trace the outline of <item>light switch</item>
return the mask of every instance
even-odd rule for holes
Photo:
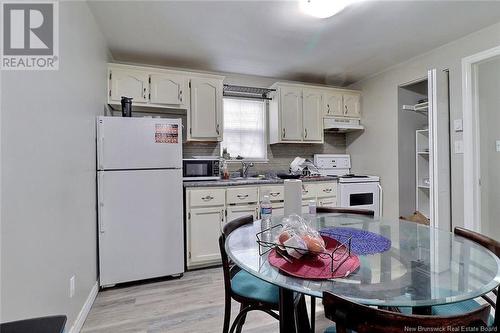
[[[496,140],[496,152],[500,152],[500,140]]]
[[[464,152],[463,142],[462,140],[458,140],[454,142],[455,154],[463,154]]]
[[[462,119],[455,119],[454,122],[454,130],[455,132],[459,132],[463,131],[463,123]]]

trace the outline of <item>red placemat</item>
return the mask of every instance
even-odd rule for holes
[[[359,258],[351,252],[350,256],[344,261],[343,260],[347,253],[343,252],[347,249],[343,246],[335,252],[335,259],[333,268],[334,272],[331,271],[331,257],[326,255],[308,256],[304,256],[299,259],[292,259],[291,263],[286,260],[276,253],[275,249],[269,252],[268,260],[271,265],[288,274],[297,277],[309,279],[326,279],[346,277],[357,269],[360,264]],[[339,244],[337,240],[324,236],[322,236],[326,244],[326,250],[331,253]],[[342,257],[342,253],[344,253],[344,257]]]

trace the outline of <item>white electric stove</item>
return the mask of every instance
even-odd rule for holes
[[[350,155],[344,154],[316,154],[314,157],[314,163],[318,169],[319,173],[323,176],[337,176],[339,184],[337,196],[339,206],[373,210],[378,218],[382,213],[382,188],[380,185],[380,180],[378,176],[366,175],[360,175],[350,174],[351,162]]]

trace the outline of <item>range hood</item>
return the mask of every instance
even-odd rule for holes
[[[324,125],[324,131],[331,132],[340,132],[342,133],[354,131],[364,130],[364,126],[361,125],[359,119],[354,118],[336,117],[328,117],[323,119]]]

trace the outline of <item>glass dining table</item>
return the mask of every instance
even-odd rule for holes
[[[321,298],[324,291],[329,291],[337,295],[362,304],[383,307],[411,307],[413,314],[428,314],[432,306],[473,299],[489,292],[500,284],[500,261],[492,252],[478,244],[450,232],[399,219],[373,218],[349,214],[333,214],[304,215],[311,227],[320,230],[330,227],[360,229],[384,236],[391,241],[390,249],[381,253],[359,256],[361,264],[357,270],[346,277],[324,280],[314,280],[295,277],[283,273],[268,262],[269,251],[257,243],[257,234],[265,229],[258,220],[237,229],[228,236],[225,244],[226,252],[236,265],[247,272],[280,288],[280,332],[291,332],[304,329],[297,328],[295,324],[295,297],[297,293]],[[279,230],[283,217],[273,217],[271,224],[275,233]],[[298,316],[307,317],[304,305]],[[300,325],[308,325],[303,318],[296,320]],[[270,234],[269,238],[273,240],[276,234]]]

